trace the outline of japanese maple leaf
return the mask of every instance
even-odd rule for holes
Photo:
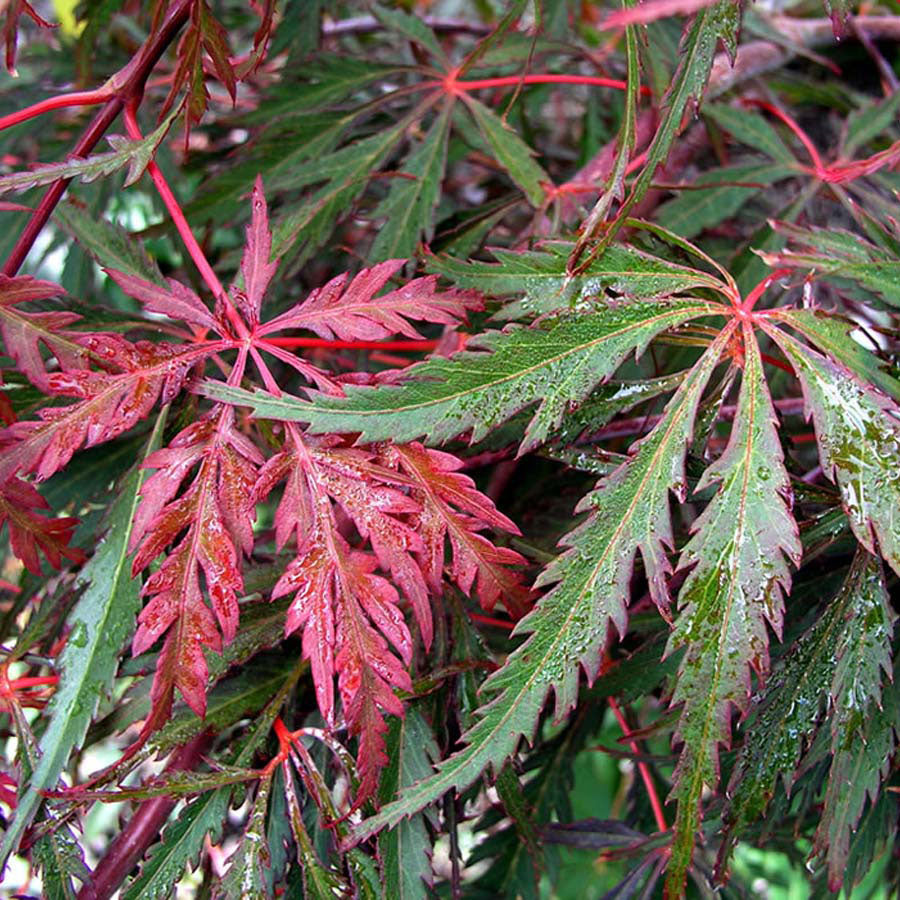
[[[391,689],[411,690],[411,681],[404,667],[411,660],[412,639],[399,607],[399,593],[387,580],[373,572],[379,563],[378,555],[352,549],[339,532],[335,518],[332,495],[353,515],[361,510],[348,499],[354,478],[357,493],[370,495],[375,512],[368,522],[392,519],[394,534],[403,536],[412,548],[420,548],[413,531],[395,516],[419,508],[397,489],[375,483],[368,485],[359,474],[364,468],[366,454],[335,452],[327,446],[316,448],[316,438],[308,445],[293,427],[289,429],[290,444],[262,469],[255,496],[264,496],[286,475],[287,483],[275,517],[276,540],[281,547],[293,536],[298,552],[274,588],[272,598],[294,594],[286,619],[286,635],[302,629],[303,653],[310,661],[318,705],[327,722],[335,724],[334,677],[336,673],[344,714],[351,733],[359,736],[360,789],[357,803],[371,794],[385,760],[383,735],[386,730],[382,711],[402,715],[402,705]],[[396,539],[379,554],[387,559],[399,550]],[[367,527],[389,530],[386,521]],[[389,641],[401,658],[389,650]]]
[[[136,575],[177,539],[158,570],[149,577],[141,593],[150,600],[139,615],[139,625],[133,640],[133,653],[138,656],[165,634],[152,691],[154,723],[169,712],[176,688],[198,716],[205,714],[207,670],[203,647],[218,651],[235,636],[238,623],[237,597],[243,586],[239,556],[252,550],[252,508],[248,501],[262,457],[254,445],[234,428],[232,409],[222,406],[183,430],[168,446],[150,455],[144,465],[156,471],[141,488],[142,501],[135,516],[130,549],[136,550],[131,571]],[[184,480],[196,467],[196,472],[187,489],[177,496]],[[205,602],[201,582],[202,575],[211,604]]]
[[[194,366],[216,350],[207,345],[177,345],[144,341],[132,343],[114,334],[86,334],[78,340],[91,353],[104,360],[112,371],[79,370],[50,373],[47,377],[47,391],[57,396],[76,398],[76,402],[66,406],[51,406],[38,411],[39,420],[16,422],[0,432],[0,484],[15,474],[34,473],[39,480],[44,480],[63,468],[80,447],[100,444],[119,436],[148,415],[159,399],[167,403],[180,391]]]
[[[82,563],[86,555],[79,549],[68,546],[78,519],[71,517],[50,518],[35,511],[49,509],[48,504],[33,486],[19,478],[13,477],[0,487],[0,525],[7,524],[11,549],[22,562],[26,569],[36,575],[42,573],[38,551],[42,553],[54,568],[60,568],[64,557],[74,563]]]
[[[251,198],[252,213],[241,263],[242,284],[232,284],[226,294],[217,298],[215,310],[211,312],[194,292],[171,280],[168,289],[123,272],[108,269],[108,274],[129,294],[142,302],[148,311],[184,321],[200,329],[215,331],[226,345],[239,352],[237,367],[242,370],[247,357],[253,360],[267,388],[277,395],[281,392],[261,353],[274,356],[329,393],[341,393],[328,374],[286,350],[276,335],[287,330],[308,330],[324,339],[357,340],[377,340],[398,334],[411,338],[422,337],[409,320],[451,325],[464,321],[468,312],[483,308],[481,295],[470,290],[438,289],[436,276],[419,277],[392,291],[380,293],[407,261],[403,259],[386,260],[351,277],[344,272],[270,321],[261,321],[261,307],[269,284],[278,266],[271,259],[271,234],[261,179],[256,179]]]
[[[64,331],[65,327],[81,318],[71,311],[58,310],[27,312],[19,309],[17,304],[38,300],[47,300],[65,293],[64,289],[52,282],[27,276],[10,277],[0,274],[0,331],[7,353],[15,362],[17,367],[34,385],[43,390],[48,390],[48,371],[40,350],[41,343],[55,355],[61,368],[68,370],[86,368],[87,351],[77,343],[77,333]]]
[[[430,587],[435,594],[440,594],[444,570],[445,544],[448,539],[452,553],[448,571],[450,578],[468,595],[474,586],[482,606],[490,611],[500,599],[513,617],[520,618],[529,608],[533,594],[523,583],[519,574],[509,566],[522,566],[527,561],[516,551],[495,545],[479,532],[486,527],[519,535],[516,525],[498,510],[489,498],[476,489],[471,479],[458,471],[463,463],[451,454],[426,448],[418,442],[400,445],[386,445],[383,451],[389,464],[397,467],[412,479],[411,495],[422,505],[414,524],[425,542],[420,561]]]

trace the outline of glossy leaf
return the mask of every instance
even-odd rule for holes
[[[429,442],[440,442],[469,431],[475,442],[520,410],[537,405],[520,448],[520,453],[539,445],[559,423],[567,409],[585,400],[593,389],[611,375],[630,352],[640,353],[658,333],[695,318],[720,312],[719,304],[696,300],[675,300],[663,302],[638,301],[611,305],[592,314],[560,316],[530,328],[511,328],[503,332],[489,332],[468,344],[471,349],[448,360],[437,357],[410,369],[404,383],[371,389],[347,387],[347,399],[318,397],[310,403],[288,397],[274,398],[207,384],[207,395],[221,400],[251,404],[256,416],[308,422],[315,431],[357,432],[367,441],[387,440],[409,441],[424,436]]]
[[[679,799],[672,856],[667,872],[667,891],[674,897],[682,891],[700,818],[703,788],[715,788],[719,780],[718,746],[731,740],[731,709],[746,710],[751,692],[751,667],[764,676],[769,667],[767,624],[777,635],[782,631],[783,595],[791,590],[790,562],[800,563],[800,542],[788,503],[790,487],[776,428],[775,414],[752,329],[744,325],[745,362],[740,395],[729,442],[722,456],[704,472],[696,490],[718,483],[719,490],[692,527],[693,536],[681,553],[679,569],[691,569],[679,594],[679,613],[666,652],[686,648],[672,702],[683,706],[674,738],[684,746],[673,777],[673,796]]]
[[[803,346],[780,330],[768,329],[794,367],[803,387],[807,416],[813,418],[823,469],[839,486],[844,506],[857,539],[870,553],[878,551],[896,571],[900,571],[900,527],[895,512],[900,496],[900,475],[894,463],[894,455],[900,444],[900,407],[886,395],[861,381],[843,366]]]
[[[469,786],[489,767],[497,772],[504,761],[516,750],[522,737],[532,740],[547,697],[554,693],[554,720],[560,721],[577,701],[580,670],[593,682],[599,670],[610,625],[621,635],[626,631],[628,586],[638,550],[658,604],[668,604],[664,579],[668,569],[664,548],[672,541],[669,519],[669,492],[685,492],[683,461],[699,399],[729,337],[727,332],[709,347],[667,406],[663,419],[640,444],[636,453],[583,500],[579,509],[591,513],[586,521],[564,539],[565,552],[544,571],[537,584],[554,586],[517,626],[516,633],[530,635],[484,686],[486,697],[475,725],[464,735],[466,746],[438,765],[439,770],[353,829],[354,839],[361,840],[433,803],[447,790]]]

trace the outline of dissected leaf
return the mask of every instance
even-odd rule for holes
[[[431,239],[434,233],[433,221],[435,208],[438,202],[446,162],[451,116],[451,105],[446,103],[421,142],[405,161],[402,175],[393,182],[386,197],[373,212],[373,218],[387,217],[385,223],[378,231],[370,252],[370,259],[377,260],[410,256],[415,252],[419,236],[423,234],[426,241]]]
[[[773,267],[807,268],[824,275],[848,279],[856,282],[894,307],[900,306],[900,259],[853,233],[834,228],[803,228],[785,223],[776,223],[774,227],[792,242],[792,246],[801,248],[763,254],[763,258]]]
[[[574,308],[588,310],[600,303],[608,296],[624,295],[631,298],[664,298],[705,287],[720,291],[722,286],[720,280],[706,272],[668,261],[632,247],[612,245],[592,261],[582,274],[570,275],[565,266],[573,245],[563,242],[543,242],[538,251],[516,252],[494,249],[495,263],[464,261],[449,257],[429,257],[429,269],[445,276],[461,287],[473,288],[493,297],[515,294],[523,296],[508,303],[494,315],[497,320],[510,320],[542,315]]]
[[[91,182],[99,178],[107,177],[128,166],[128,170],[124,183],[125,188],[138,181],[168,132],[173,120],[171,116],[163,121],[161,125],[145,137],[137,140],[131,140],[121,136],[113,135],[106,138],[114,150],[85,158],[71,157],[64,162],[40,165],[29,171],[0,176],[0,193],[12,191],[22,191],[38,186],[51,184],[60,179],[68,180],[76,178],[84,182]]]
[[[520,410],[538,404],[520,447],[520,453],[539,445],[559,423],[567,409],[583,401],[595,387],[611,375],[630,352],[640,353],[656,334],[695,318],[720,313],[723,308],[714,302],[696,300],[618,302],[588,315],[563,315],[529,328],[509,328],[502,332],[489,332],[468,343],[470,350],[449,359],[436,358],[410,368],[402,384],[374,388],[346,388],[347,398],[318,397],[310,403],[289,397],[275,398],[210,384],[206,388],[208,395],[217,399],[252,405],[256,416],[308,422],[315,431],[357,432],[367,441],[387,440],[408,441],[424,436],[430,442],[440,442],[468,431],[475,442]]]
[[[827,358],[804,346],[779,329],[766,328],[794,367],[803,387],[807,415],[813,418],[823,469],[838,485],[854,533],[861,544],[872,553],[879,552],[896,571],[900,572],[900,524],[895,513],[900,497],[900,477],[894,456],[900,444],[900,408],[895,402],[875,388],[863,382],[844,366]]]
[[[719,490],[692,527],[693,536],[681,553],[679,569],[691,569],[679,594],[680,611],[666,651],[686,648],[673,698],[682,708],[675,739],[684,745],[673,778],[673,796],[679,799],[672,856],[667,871],[667,890],[671,896],[680,896],[692,854],[695,836],[701,817],[701,800],[704,787],[715,788],[719,780],[718,745],[730,742],[731,707],[746,710],[751,690],[750,667],[763,675],[768,671],[768,625],[779,635],[783,624],[783,593],[789,593],[791,580],[788,562],[800,563],[800,542],[787,500],[791,492],[775,424],[775,414],[752,329],[744,325],[745,364],[737,410],[729,442],[722,456],[707,469],[697,486],[698,491],[718,482]]]
[[[66,369],[84,368],[86,352],[72,332],[65,331],[65,327],[79,320],[80,316],[72,312],[62,310],[25,312],[17,308],[17,304],[30,301],[45,300],[64,294],[63,289],[54,283],[27,276],[10,277],[0,274],[0,330],[7,353],[31,382],[44,391],[48,389],[48,372],[40,351],[41,344],[48,348]]]
[[[544,198],[544,185],[552,184],[550,178],[540,165],[534,160],[534,152],[506,122],[477,100],[466,93],[462,98],[482,134],[501,165],[513,180],[524,192],[532,206],[540,206]]]
[[[858,555],[836,604],[845,605],[847,612],[835,651],[836,664],[830,689],[832,762],[821,820],[814,842],[816,851],[827,858],[830,890],[838,890],[843,880],[852,836],[860,817],[867,795],[874,803],[882,782],[887,776],[900,724],[900,708],[892,688],[882,691],[882,679],[892,677],[891,642],[895,614],[890,604],[879,562],[862,551]]]
[[[239,564],[240,555],[249,553],[252,547],[252,510],[249,506],[250,492],[263,459],[256,447],[234,428],[231,409],[223,408],[187,427],[163,449],[155,451],[143,465],[156,471],[141,487],[141,503],[135,515],[129,550],[136,551],[132,564],[133,575],[141,571],[176,540],[160,567],[151,574],[140,593],[149,599],[140,614],[131,649],[138,656],[165,635],[152,692],[155,720],[170,709],[176,688],[198,716],[205,714],[207,669],[203,646],[219,651],[234,638],[238,624],[237,596],[243,585]],[[187,474],[199,466],[190,486],[176,497]],[[201,572],[205,578],[211,609],[206,604],[201,586]]]
[[[672,543],[669,515],[669,491],[683,496],[686,489],[683,460],[700,396],[730,336],[728,329],[713,342],[689,374],[668,405],[661,421],[639,445],[634,455],[585,498],[578,509],[591,512],[587,520],[562,541],[567,549],[541,576],[537,585],[555,585],[517,626],[516,632],[530,636],[484,684],[485,697],[477,723],[463,736],[467,746],[438,765],[438,771],[352,829],[354,838],[359,841],[431,804],[449,789],[467,787],[488,767],[496,771],[516,749],[522,736],[532,740],[540,714],[551,691],[554,696],[554,719],[559,722],[577,701],[579,673],[583,669],[590,683],[597,676],[611,624],[620,635],[626,632],[628,587],[638,549],[658,603],[667,604],[665,546]]]

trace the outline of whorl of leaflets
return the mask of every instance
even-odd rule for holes
[[[161,559],[143,585],[144,606],[132,644],[135,655],[161,645],[144,737],[168,719],[178,694],[200,717],[206,712],[207,651],[219,652],[238,632],[243,558],[252,553],[254,508],[282,481],[285,485],[274,524],[278,548],[292,541],[297,554],[273,590],[273,598],[292,594],[285,633],[302,632],[320,709],[329,724],[339,725],[334,688],[335,675],[345,724],[359,740],[360,801],[371,795],[384,761],[384,713],[403,714],[396,690],[409,691],[413,641],[404,616],[404,603],[410,607],[426,648],[433,638],[431,598],[440,595],[445,575],[490,608],[501,598],[516,618],[526,610],[531,596],[511,567],[525,562],[517,552],[494,546],[481,532],[488,527],[516,533],[515,526],[460,472],[456,458],[417,445],[352,447],[348,438],[307,436],[295,425],[285,425],[283,447],[268,462],[253,439],[252,420],[238,426],[232,406],[218,402],[143,463],[153,473],[144,483],[130,538],[134,577]],[[67,312],[22,312],[17,304],[62,294],[58,286],[26,277],[0,280],[0,329],[8,352],[39,389],[73,402],[40,410],[35,421],[12,421],[0,434],[0,523],[8,521],[13,549],[34,572],[39,568],[38,550],[56,567],[64,556],[78,562],[83,555],[67,546],[76,520],[41,518],[42,499],[23,474],[43,481],[64,467],[78,449],[112,440],[193,384],[210,358],[236,351],[227,384],[240,384],[251,360],[269,392],[281,393],[263,354],[285,363],[326,394],[341,395],[340,382],[287,350],[274,334],[301,328],[327,339],[376,340],[394,335],[421,337],[410,320],[453,326],[482,304],[473,291],[438,290],[436,275],[414,279],[397,290],[383,291],[406,261],[388,260],[352,276],[340,275],[271,321],[262,321],[261,305],[275,270],[266,205],[259,180],[255,186],[240,279],[210,310],[193,290],[171,279],[165,286],[113,269],[108,274],[149,312],[186,324],[184,343],[133,342],[120,335],[70,330],[79,317]],[[42,344],[56,359],[50,371],[39,351]],[[445,573],[445,543],[451,549]]]

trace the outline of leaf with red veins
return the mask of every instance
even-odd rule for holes
[[[195,365],[220,349],[217,344],[187,345],[155,344],[143,341],[133,344],[114,334],[90,334],[79,340],[95,356],[120,372],[77,371],[53,373],[48,376],[48,389],[52,394],[77,398],[77,402],[67,406],[46,408],[39,411],[39,420],[17,422],[0,431],[0,484],[16,473],[34,473],[39,480],[44,480],[63,468],[80,447],[101,444],[118,436],[147,416],[158,400],[169,402],[181,389]]]
[[[402,715],[402,705],[391,689],[412,690],[411,679],[398,658],[389,650],[385,636],[394,646],[408,665],[412,649],[411,637],[397,605],[399,595],[388,581],[372,572],[377,562],[371,555],[352,550],[336,532],[329,507],[321,505],[308,551],[297,554],[273,590],[273,599],[292,593],[294,597],[286,617],[286,635],[302,629],[303,656],[309,659],[319,708],[329,725],[335,724],[334,677],[336,672],[345,717],[351,733],[360,737],[359,766],[361,781],[357,804],[370,795],[377,782],[377,773],[385,764],[384,735],[386,728],[381,711]]]
[[[335,438],[304,437],[299,447],[297,438],[262,468],[255,492],[256,499],[263,499],[281,479],[286,479],[286,486],[275,516],[276,542],[279,549],[295,533],[299,553],[311,546],[319,505],[334,500],[340,504],[364,539],[369,541],[382,568],[389,571],[411,604],[426,647],[430,645],[433,633],[431,609],[423,573],[413,554],[421,554],[425,548],[422,539],[404,518],[420,513],[420,504],[397,488],[406,482],[399,474],[373,462],[372,454],[361,449],[334,446]]]
[[[445,542],[449,538],[452,555],[448,574],[466,594],[475,586],[481,605],[490,611],[500,598],[512,616],[520,618],[531,605],[533,594],[523,583],[520,575],[508,567],[526,564],[526,560],[514,550],[496,546],[478,531],[488,527],[519,535],[519,531],[513,522],[497,510],[491,499],[478,491],[469,477],[459,472],[462,462],[450,454],[426,448],[417,442],[387,446],[384,451],[389,464],[398,467],[413,480],[412,497],[421,503],[422,511],[418,517],[418,529],[425,542],[425,551],[421,554],[422,567],[432,591],[439,594],[444,568]]]
[[[10,277],[0,274],[0,330],[7,353],[31,382],[43,390],[47,389],[48,372],[40,351],[40,343],[52,352],[63,370],[81,369],[86,366],[86,351],[77,343],[76,334],[62,330],[80,318],[77,314],[65,311],[24,312],[13,307],[22,302],[50,299],[66,292],[54,283],[27,276]]]
[[[184,535],[145,584],[142,594],[150,600],[140,614],[132,648],[136,656],[149,648],[168,631],[153,687],[154,705],[170,706],[176,687],[197,715],[204,715],[207,672],[203,646],[218,651],[235,637],[238,623],[238,595],[244,586],[240,572],[240,553],[252,550],[252,514],[251,492],[262,457],[258,450],[234,428],[232,410],[222,407],[207,418],[185,428],[168,447],[155,452],[145,461],[145,467],[158,470],[142,485],[142,502],[136,514],[130,550],[138,549],[131,568],[135,574],[144,568],[180,535]],[[174,499],[185,478],[199,466],[186,492]],[[200,581],[202,571],[212,610],[206,605]]]
[[[34,512],[50,508],[43,497],[28,483],[18,478],[13,477],[0,487],[0,526],[7,524],[11,549],[28,571],[36,575],[41,575],[41,567],[38,551],[42,553],[50,564],[57,569],[61,568],[63,556],[74,563],[84,562],[85,556],[81,549],[70,547],[69,543],[78,520],[71,517],[49,518]]]
[[[267,209],[261,177],[257,176],[252,193],[251,200],[252,213],[251,221],[246,230],[246,242],[241,264],[241,272],[243,279],[243,290],[239,290],[237,285],[232,285],[229,292],[247,324],[252,328],[259,324],[262,301],[268,286],[277,268],[277,262],[270,261],[271,253],[271,233],[269,227]]]
[[[430,647],[433,635],[432,615],[425,578],[421,568],[412,554],[421,557],[426,549],[421,535],[399,516],[417,517],[422,508],[416,500],[398,490],[396,473],[372,462],[372,454],[356,449],[338,447],[309,450],[310,461],[316,466],[316,478],[323,490],[341,505],[363,538],[369,540],[382,568],[390,573],[411,603],[426,648]]]
[[[306,329],[324,339],[357,340],[377,340],[398,334],[411,338],[422,337],[410,323],[409,319],[449,325],[457,324],[466,318],[468,311],[484,308],[478,292],[459,290],[438,290],[436,276],[417,278],[396,290],[377,296],[389,279],[405,265],[406,260],[393,259],[363,270],[349,281],[346,273],[339,275],[309,295],[306,300],[260,327],[259,334],[266,335],[289,329]]]
[[[170,318],[211,330],[221,334],[222,327],[197,294],[189,288],[174,279],[167,279],[168,289],[139,277],[113,269],[103,269],[113,281],[128,295],[140,301],[148,312],[165,315]]]

